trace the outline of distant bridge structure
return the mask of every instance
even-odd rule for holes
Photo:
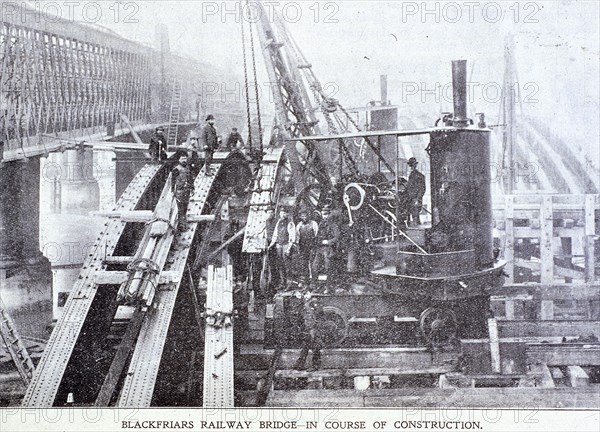
[[[166,27],[159,25],[156,32],[156,47],[129,40],[101,26],[75,22],[57,17],[50,20],[25,3],[27,19],[17,14],[3,14],[0,20],[0,193],[0,270],[19,265],[45,261],[39,250],[40,177],[44,169],[39,159],[51,155],[65,165],[80,171],[91,165],[92,149],[112,149],[105,141],[126,143],[149,142],[150,133],[157,126],[169,123],[173,87],[176,80],[182,96],[179,103],[177,143],[185,140],[190,130],[206,112],[235,114],[220,117],[220,127],[230,126],[239,107],[224,102],[204,84],[235,81],[235,77],[204,63],[171,52]],[[144,162],[132,163],[128,153],[118,152],[116,156],[117,171],[116,188],[117,199]],[[68,184],[62,184],[62,195],[90,201],[85,182],[85,173],[75,172]]]

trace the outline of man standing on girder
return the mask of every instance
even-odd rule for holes
[[[187,162],[187,154],[180,154],[178,160],[178,165],[172,170],[172,188],[178,207],[178,231],[185,231],[187,227],[187,211],[190,197],[194,190],[194,186],[192,174]]]
[[[423,196],[425,195],[426,187],[425,176],[417,170],[418,161],[412,156],[407,163],[411,170],[408,179],[407,189],[409,194],[411,207],[410,208],[410,221],[409,225],[413,226],[420,225],[420,213],[422,209]]]
[[[214,153],[219,146],[219,141],[216,130],[214,126],[214,116],[211,114],[206,117],[206,124],[203,130],[201,135],[201,139],[205,153],[205,174],[208,176],[213,175],[211,169],[211,165]]]
[[[166,150],[167,148],[167,144],[166,139],[164,135],[164,129],[161,125],[155,129],[155,132],[151,139],[149,147],[149,152],[154,162],[155,161],[161,161],[166,160],[167,156]]]

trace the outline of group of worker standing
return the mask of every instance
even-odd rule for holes
[[[331,216],[331,209],[326,207],[320,213],[320,222],[315,221],[307,210],[301,209],[298,214],[299,221],[295,224],[287,208],[280,208],[278,218],[274,224],[269,240],[268,248],[272,258],[272,267],[276,273],[278,282],[277,290],[285,290],[292,274],[296,274],[298,279],[306,284],[312,281],[316,281],[320,275],[328,277],[332,275],[332,265],[337,254],[340,236],[339,224]]]
[[[189,136],[189,149],[185,151],[179,150],[176,157],[177,164],[172,171],[172,190],[178,206],[179,221],[178,226],[179,230],[185,230],[187,226],[186,216],[190,198],[194,190],[194,179],[199,172],[201,161],[199,157],[200,150],[204,150],[204,175],[213,177],[214,173],[211,167],[214,153],[221,146],[221,140],[214,125],[215,117],[211,114],[205,118],[206,124],[202,129],[199,138],[193,135]],[[167,160],[167,140],[164,133],[164,127],[158,126],[152,136],[148,151],[153,161],[158,162],[163,162]],[[238,144],[244,146],[244,141],[237,128],[233,128],[226,142],[226,150],[230,151],[237,148]]]

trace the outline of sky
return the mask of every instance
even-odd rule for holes
[[[595,161],[600,161],[599,126],[599,55],[600,1],[462,1],[456,2],[390,1],[310,1],[266,1],[269,19],[272,8],[277,9],[322,83],[329,83],[330,92],[346,107],[363,106],[373,99],[379,99],[379,75],[388,75],[388,98],[400,107],[401,114],[430,114],[434,119],[439,111],[451,111],[451,99],[445,91],[451,81],[450,60],[467,59],[471,94],[469,112],[485,111],[491,118],[497,117],[500,108],[498,91],[503,83],[505,38],[510,33],[514,37],[518,79],[516,83],[523,113],[556,125],[556,133],[562,138],[584,145]],[[72,15],[77,19],[96,22],[113,30],[125,37],[150,44],[154,44],[156,24],[161,23],[168,27],[172,51],[188,55],[243,77],[240,11],[256,11],[253,3],[214,1],[121,1],[117,3],[113,1],[79,2]],[[256,49],[259,82],[268,82],[258,45]],[[45,0],[41,5],[60,2]],[[267,84],[261,87],[268,93]]]

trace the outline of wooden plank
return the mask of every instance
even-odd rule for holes
[[[338,407],[433,407],[448,406],[462,408],[470,407],[503,408],[538,408],[542,407],[553,408],[560,406],[566,408],[600,408],[599,389],[592,387],[574,389],[568,388],[545,389],[541,388],[507,388],[415,388],[393,389],[370,389],[359,393],[353,390],[276,390],[271,392],[266,405],[272,407],[313,407],[317,406]]]
[[[540,316],[541,320],[545,321],[548,320],[553,320],[554,318],[554,302],[551,300],[542,300],[541,303],[541,307]]]
[[[550,346],[543,344],[527,344],[526,349],[526,354],[527,362],[532,363],[545,363],[551,367],[568,365],[587,366],[600,366],[600,346],[596,345],[576,344],[566,344]]]
[[[107,407],[112,399],[115,389],[126,365],[132,349],[140,331],[145,315],[144,311],[137,309],[127,327],[126,332],[117,350],[103,384],[97,397],[95,402],[95,406],[100,407]]]
[[[541,229],[540,244],[541,277],[541,283],[553,283],[554,279],[554,264],[553,241],[553,221],[552,196],[544,195],[542,201],[540,212]]]
[[[584,227],[585,231],[584,244],[585,268],[585,282],[593,282],[595,279],[595,267],[596,263],[595,238],[596,231],[595,220],[595,211],[596,207],[595,202],[597,195],[588,194],[585,198],[585,223]]]
[[[306,378],[317,377],[321,378],[344,377],[375,376],[397,376],[436,375],[449,373],[457,370],[455,365],[451,365],[439,366],[432,365],[421,368],[417,367],[410,369],[404,367],[370,368],[357,368],[343,369],[339,368],[333,369],[321,369],[314,371],[300,371],[292,369],[278,370],[275,373],[275,378]],[[264,376],[264,371],[258,370],[237,370],[236,376],[248,378],[260,378]]]
[[[567,367],[567,374],[570,383],[572,387],[587,387],[589,383],[589,377],[585,371],[579,366],[575,365],[571,365]]]
[[[514,320],[515,318],[515,301],[513,300],[506,300],[505,303],[505,316],[506,320]]]
[[[500,337],[502,338],[535,336],[538,337],[549,337],[553,336],[560,337],[576,337],[581,335],[598,334],[599,325],[598,321],[588,320],[562,320],[548,321],[526,320],[518,321],[498,321]]]
[[[322,369],[345,369],[368,368],[397,368],[405,370],[416,370],[434,366],[432,355],[426,348],[378,347],[374,348],[326,348],[322,350]],[[240,361],[238,369],[266,370],[275,350],[251,349],[242,345]],[[300,349],[283,349],[279,361],[279,369],[286,370],[292,370],[300,353]]]
[[[514,195],[509,195],[505,197],[505,235],[504,250],[503,252],[506,263],[505,270],[508,275],[506,282],[508,284],[514,283],[514,245],[515,238],[514,235],[514,221],[513,217],[514,209]]]
[[[491,295],[499,300],[502,299],[518,299],[532,296],[537,300],[591,300],[600,298],[600,283],[590,284],[579,283],[567,284],[552,284],[546,285],[525,283],[527,284],[521,284],[505,285],[501,287],[493,289]]]
[[[489,333],[492,371],[496,373],[501,373],[501,365],[500,352],[499,341],[498,328],[497,321],[493,318],[488,318],[488,329]]]

